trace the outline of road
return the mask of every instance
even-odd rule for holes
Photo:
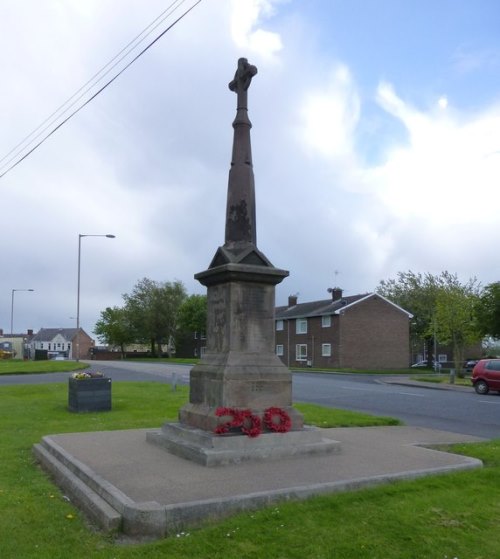
[[[317,374],[309,373],[293,373],[293,396],[295,401],[317,403],[326,406],[398,418],[408,425],[426,427],[490,438],[500,438],[500,397],[496,392],[481,397],[471,389],[444,390],[392,384],[387,384],[388,378],[368,375]],[[190,366],[161,363],[148,363],[129,361],[90,361],[91,369],[101,371],[115,381],[148,381],[168,383],[189,384],[189,374]],[[65,381],[72,373],[53,373],[49,375],[0,375],[0,385],[13,384],[57,382]]]
[[[500,396],[496,393],[491,393],[485,396],[478,396],[472,388],[468,389],[445,390],[436,388],[407,386],[396,384],[387,384],[388,378],[369,375],[303,374],[295,373],[293,384],[294,400],[321,404],[326,406],[394,417],[398,418],[408,425],[419,426],[491,438],[500,438]]]

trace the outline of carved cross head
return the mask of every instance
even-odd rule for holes
[[[239,94],[247,90],[250,85],[252,78],[257,74],[257,70],[256,66],[249,64],[246,58],[240,58],[238,61],[238,66],[233,80],[229,84],[229,88],[230,90]]]

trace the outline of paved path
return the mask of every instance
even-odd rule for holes
[[[83,508],[101,525],[112,524],[110,518],[132,535],[147,534],[158,536],[175,533],[207,518],[217,518],[232,512],[247,510],[282,500],[304,498],[317,494],[349,490],[396,480],[481,467],[481,461],[422,447],[442,443],[470,442],[483,440],[476,437],[414,427],[373,427],[363,428],[325,429],[322,436],[342,442],[340,454],[288,458],[270,462],[247,462],[229,466],[209,468],[178,457],[146,441],[146,430],[135,430],[53,435],[45,439],[44,444],[50,453],[50,460],[59,453],[61,465],[48,465],[69,496],[78,500],[78,492],[72,493],[81,481],[76,478],[84,477],[86,484],[112,504],[113,510],[104,520],[95,513],[99,507],[91,499],[91,505]],[[61,474],[70,463],[73,474]]]

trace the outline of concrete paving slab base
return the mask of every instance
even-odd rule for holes
[[[357,428],[323,429],[323,438],[341,442],[341,452],[337,454],[286,457],[269,462],[245,462],[210,468],[174,455],[146,440],[147,429],[51,435],[45,437],[33,449],[36,459],[75,504],[102,530],[121,532],[132,537],[162,537],[177,533],[203,521],[222,518],[234,513],[259,508],[280,501],[306,498],[320,494],[354,490],[388,482],[481,467],[481,461],[432,449],[433,445],[484,440],[477,437],[415,427],[373,427]]]

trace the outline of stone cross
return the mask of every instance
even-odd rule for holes
[[[232,91],[237,93],[237,110],[241,109],[248,110],[247,101],[247,91],[250,85],[252,78],[257,74],[257,70],[256,66],[249,64],[246,58],[240,58],[238,61],[238,66],[233,80],[229,84],[229,89]]]
[[[257,68],[249,63],[246,58],[240,58],[234,78],[229,84],[229,89],[237,94],[237,109],[236,116],[233,122],[234,134],[231,167],[229,177],[226,219],[225,248],[232,248],[250,243],[256,246],[256,226],[254,180],[252,165],[252,159],[250,133],[251,125],[248,115],[248,108],[247,91],[253,78],[257,73]]]
[[[190,371],[190,389],[189,402],[180,409],[178,423],[165,423],[160,432],[149,432],[146,439],[165,448],[170,452],[208,466],[222,465],[250,460],[264,460],[285,457],[329,452],[338,447],[338,443],[322,437],[320,430],[303,429],[303,417],[292,405],[292,382],[291,373],[276,354],[274,328],[275,286],[288,276],[288,271],[275,268],[256,245],[255,193],[247,102],[247,90],[258,69],[241,57],[234,79],[229,85],[230,90],[237,93],[237,114],[234,123],[233,151],[228,183],[225,244],[219,247],[207,270],[198,273],[194,277],[207,288],[207,343],[204,358]],[[257,423],[271,410],[277,408],[290,419],[291,433],[276,433],[270,428],[257,439],[244,436],[218,436],[222,412],[250,412]]]

